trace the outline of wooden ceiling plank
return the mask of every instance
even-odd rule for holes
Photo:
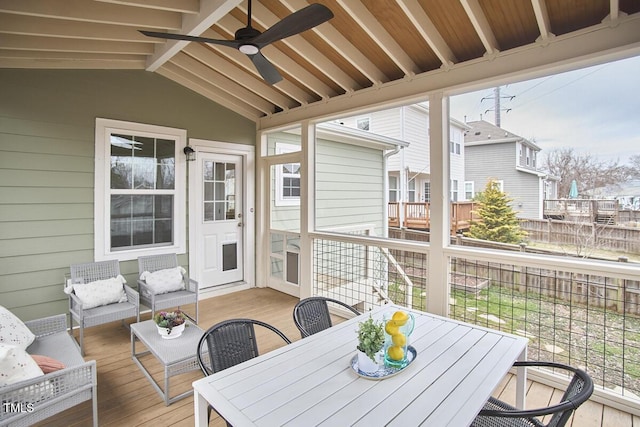
[[[445,68],[448,68],[459,61],[440,34],[433,23],[417,0],[396,0],[398,4],[406,15],[440,60]]]
[[[261,51],[266,58],[276,66],[282,70],[286,70],[287,74],[315,93],[320,97],[324,99],[328,99],[335,94],[335,91],[296,62],[272,45],[264,47]],[[218,21],[218,26],[229,34],[234,34],[237,29],[245,27],[247,23],[242,23],[229,14]]]
[[[131,6],[144,8],[162,10],[190,14],[195,14],[199,12],[199,0],[182,0],[178,1],[172,0],[94,0],[100,2]]]
[[[220,90],[227,93],[231,96],[237,98],[259,110],[265,114],[270,114],[274,112],[273,104],[265,100],[249,90],[215,70],[208,67],[185,53],[182,53],[172,58],[171,62],[176,65],[212,84]]]
[[[182,19],[180,14],[161,10],[152,10],[81,0],[22,0],[18,1],[10,0],[0,0],[0,12],[22,15],[27,15],[58,19],[94,22],[133,26],[148,28],[165,28],[169,30],[179,30]]]
[[[241,53],[237,50],[221,46],[211,45],[207,47],[216,51],[222,56],[234,63],[239,67],[247,72],[256,76],[256,78],[262,79],[255,67],[246,55]],[[297,101],[301,105],[305,105],[315,100],[313,95],[294,84],[284,79],[272,86],[275,87],[287,96]],[[219,39],[225,39],[224,35],[215,31],[210,29],[201,34],[205,37]]]
[[[293,36],[280,40],[288,46],[327,77],[335,82],[347,92],[352,92],[360,88],[359,84],[335,64],[303,38]],[[281,20],[274,14],[259,2],[253,3],[252,16],[253,21],[265,28],[269,28]],[[242,6],[238,7],[247,14],[247,9]]]
[[[549,18],[548,10],[546,4],[544,0],[531,0],[532,5],[538,26],[540,33],[538,41],[543,42],[555,36],[551,31],[551,26]]]
[[[483,44],[488,55],[492,55],[499,52],[498,43],[479,3],[478,0],[460,0],[460,1],[472,24]]]
[[[245,103],[241,102],[236,98],[230,97],[225,93],[218,90],[207,82],[187,72],[183,69],[170,62],[163,65],[157,72],[159,74],[181,85],[194,91],[224,107],[239,114],[252,121],[256,121],[263,115],[260,111]]]
[[[379,85],[384,81],[386,81],[386,77],[382,71],[336,29],[331,25],[322,25],[311,29],[320,37],[332,48],[338,52],[341,56],[347,60],[368,79],[375,85]],[[309,4],[306,0],[281,0],[284,5],[292,12],[302,9]]]
[[[198,60],[205,65],[219,72],[229,79],[233,80],[245,88],[250,87],[253,92],[275,105],[284,110],[298,106],[298,103],[280,93],[271,86],[256,78],[246,72],[241,71],[240,69],[224,59],[216,55],[212,55],[210,50],[199,44],[193,43],[184,48],[183,52]]]
[[[17,49],[37,51],[57,51],[76,52],[99,53],[142,55],[147,55],[152,53],[153,50],[151,45],[140,43],[133,43],[109,41],[84,40],[63,38],[15,35],[11,34],[7,34],[0,37],[0,48],[7,49]]]
[[[200,5],[200,12],[195,15],[185,15],[180,33],[185,35],[200,36],[204,31],[210,27],[239,4],[241,0],[201,0]],[[156,47],[155,51],[148,61],[147,68],[148,71],[155,71],[164,63],[170,59],[184,48],[190,42],[186,41],[167,40],[164,44]]]
[[[69,21],[63,22],[57,19],[55,20],[39,17],[23,15],[13,15],[0,13],[0,33],[49,37],[55,37],[79,39],[118,41],[125,42],[149,42],[149,38],[141,34],[133,27],[126,27],[109,24],[94,23],[78,21]]]
[[[420,71],[417,66],[401,47],[369,11],[360,0],[337,0],[337,2],[344,10],[348,12],[351,16],[366,32],[394,62],[402,71],[406,76],[412,76]]]

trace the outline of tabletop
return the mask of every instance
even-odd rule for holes
[[[374,380],[359,376],[351,367],[357,344],[356,325],[371,316],[381,320],[384,314],[407,309],[392,305],[385,305],[321,332],[212,375],[193,383],[196,425],[206,425],[207,401],[233,426],[308,426],[312,425],[361,426],[396,425],[464,426],[470,423],[515,361],[526,357],[527,339],[520,337],[422,312],[409,310],[416,316],[415,327],[409,342],[417,351],[416,359],[401,372],[389,378]],[[526,374],[523,369],[518,369],[518,404],[523,406]]]
[[[195,357],[197,345],[204,332],[204,331],[197,326],[189,322],[181,336],[175,339],[163,339],[158,333],[156,323],[152,320],[147,320],[142,322],[131,324],[131,330],[132,332],[163,365],[167,365]]]

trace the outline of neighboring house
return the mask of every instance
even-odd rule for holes
[[[465,186],[467,194],[467,198],[483,191],[489,180],[496,180],[507,195],[513,199],[512,206],[517,213],[518,217],[526,218],[539,219],[543,218],[543,198],[555,195],[557,181],[547,178],[545,173],[541,171],[538,156],[541,149],[534,143],[520,136],[485,121],[467,122],[469,129],[465,135],[464,142],[466,152],[465,163]]]
[[[409,146],[390,156],[388,164],[389,190],[389,202],[431,202],[431,196],[429,133],[429,108],[421,103],[373,112],[365,115],[360,115],[339,120],[344,125],[399,139],[408,142]],[[449,145],[450,155],[450,173],[451,181],[450,193],[451,201],[465,201],[463,188],[464,178],[464,132],[468,126],[454,119],[450,119],[450,141]]]

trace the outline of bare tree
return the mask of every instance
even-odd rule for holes
[[[560,197],[568,197],[572,180],[576,180],[579,194],[587,194],[600,187],[625,182],[638,172],[632,167],[620,165],[618,161],[601,161],[590,154],[578,154],[571,148],[560,148],[548,152],[544,160],[544,168],[549,174],[560,178],[558,193]],[[640,155],[635,155],[630,158],[640,164]]]
[[[640,154],[638,154],[630,156],[629,160],[630,168],[630,173],[633,178],[639,179],[640,177]]]

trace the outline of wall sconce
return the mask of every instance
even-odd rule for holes
[[[184,147],[183,151],[186,157],[186,161],[194,161],[196,160],[196,156],[195,151],[193,148],[188,145]]]

